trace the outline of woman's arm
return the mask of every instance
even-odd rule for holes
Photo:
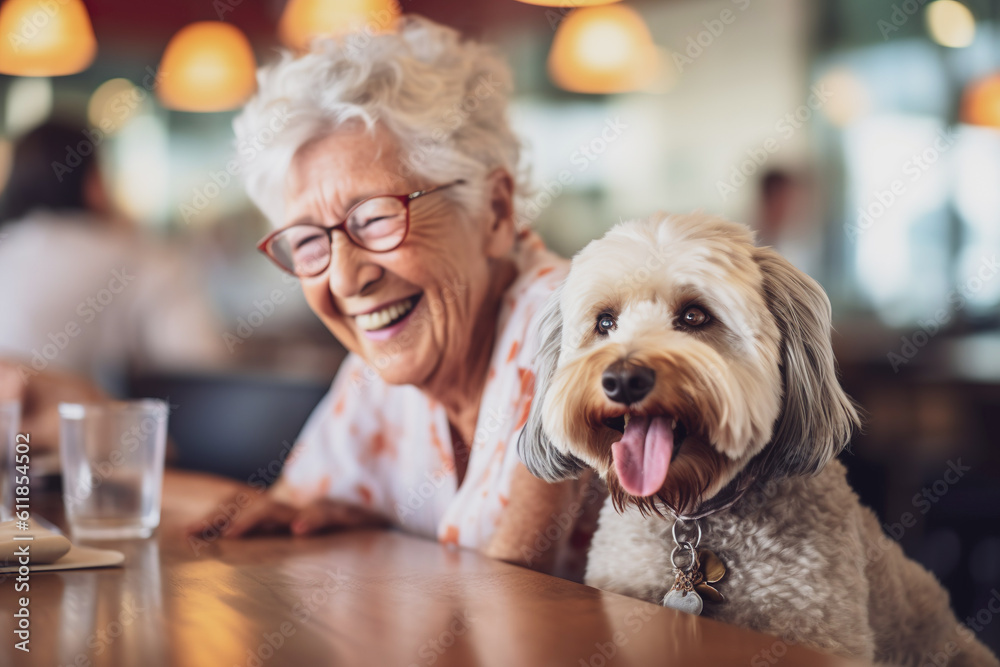
[[[595,490],[591,472],[584,473],[579,479],[552,484],[543,481],[530,474],[523,464],[518,464],[513,474],[508,502],[496,531],[485,552],[488,556],[547,573],[553,573],[560,564],[560,558],[566,550],[575,547],[568,541],[582,522],[592,520],[604,496]]]

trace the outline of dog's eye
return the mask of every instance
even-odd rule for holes
[[[696,306],[690,306],[684,310],[681,317],[681,321],[686,325],[692,327],[698,327],[707,323],[711,317],[702,309]]]
[[[598,316],[596,324],[596,330],[599,335],[607,335],[609,331],[614,330],[617,326],[615,318],[611,314],[603,313]]]

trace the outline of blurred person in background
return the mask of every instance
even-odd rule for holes
[[[260,246],[279,267],[300,278],[309,307],[350,352],[330,390],[308,420],[276,484],[221,528],[228,537],[279,529],[302,535],[330,528],[385,524],[539,569],[579,577],[587,531],[579,498],[597,510],[602,493],[576,480],[550,485],[533,477],[519,460],[516,439],[527,417],[534,390],[532,319],[566,273],[568,262],[548,251],[536,233],[515,227],[514,198],[522,192],[518,142],[507,120],[507,97],[512,81],[507,66],[485,47],[427,19],[403,17],[396,32],[374,35],[362,50],[355,47],[351,36],[319,42],[299,59],[288,55],[259,73],[259,90],[234,124],[240,143],[260,135],[276,117],[287,121],[263,151],[243,166],[249,195],[278,228]],[[215,514],[191,525],[192,538],[221,529]]]
[[[759,244],[772,246],[796,267],[811,276],[816,277],[821,263],[821,239],[813,218],[816,208],[815,196],[808,175],[782,169],[771,169],[764,174],[759,185],[759,205],[756,228]]]
[[[219,362],[222,348],[220,331],[191,271],[165,248],[151,243],[135,226],[114,212],[99,167],[95,148],[81,126],[52,120],[26,133],[15,143],[9,181],[0,199],[0,313],[0,398],[22,399],[25,424],[35,431],[34,445],[54,447],[57,434],[57,401],[101,397],[100,385],[111,387],[124,373],[140,368],[173,369],[198,368]]]

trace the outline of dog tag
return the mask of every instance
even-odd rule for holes
[[[700,615],[703,609],[703,602],[700,596],[692,590],[688,591],[682,591],[672,588],[665,596],[662,602],[663,606],[669,607],[683,612],[695,615]]]
[[[704,607],[703,596],[714,602],[723,602],[724,598],[711,584],[716,583],[722,579],[725,574],[725,567],[714,553],[706,549],[700,549],[686,570],[675,566],[675,581],[671,589],[665,596],[662,605],[699,616]]]
[[[706,549],[699,549],[698,554],[699,570],[697,575],[692,578],[693,587],[698,594],[711,602],[723,602],[726,598],[710,584],[718,583],[724,576],[727,570],[719,557],[711,551]]]
[[[699,562],[697,556],[690,565],[688,570],[675,569],[675,582],[664,598],[662,605],[695,615],[700,615],[703,609],[703,602],[701,596],[695,591],[695,587],[702,579],[699,569]]]

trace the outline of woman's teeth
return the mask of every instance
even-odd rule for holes
[[[384,328],[393,322],[399,319],[411,311],[415,304],[416,299],[412,297],[395,303],[383,309],[370,313],[355,316],[355,320],[358,326],[363,330],[368,331],[372,331]]]

